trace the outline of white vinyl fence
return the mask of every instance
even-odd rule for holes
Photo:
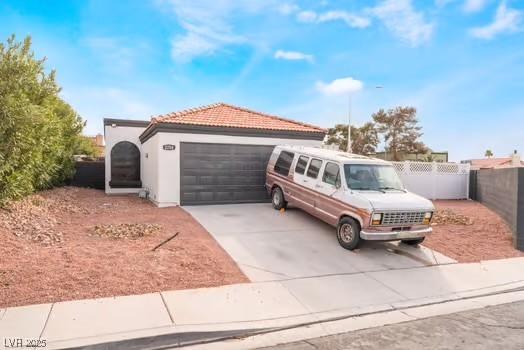
[[[429,199],[467,199],[469,195],[469,177],[470,165],[468,164],[425,162],[414,162],[407,161],[403,162],[392,162],[403,183],[408,190]]]

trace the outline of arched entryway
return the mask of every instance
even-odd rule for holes
[[[111,151],[111,179],[109,183],[110,187],[115,188],[141,188],[140,167],[140,151],[136,145],[127,141],[121,141],[114,145]]]

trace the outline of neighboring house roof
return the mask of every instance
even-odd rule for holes
[[[507,157],[505,158],[493,158],[477,159],[473,159],[466,161],[470,163],[472,168],[486,169],[495,168],[513,167],[512,162],[512,157]],[[524,165],[524,161],[520,161],[522,167]]]
[[[244,108],[222,103],[214,104],[162,115],[152,119],[151,124],[166,123],[171,123],[189,125],[209,126],[233,128],[259,129],[283,131],[292,131],[316,133],[326,133],[325,129],[304,123],[272,115],[261,113]]]

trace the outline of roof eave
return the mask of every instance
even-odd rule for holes
[[[150,121],[142,120],[123,119],[113,118],[104,118],[104,126],[109,126],[116,125],[114,126],[135,127],[147,127],[150,125]]]
[[[156,134],[160,132],[171,133],[213,134],[232,136],[259,137],[268,137],[290,139],[295,139],[316,140],[320,141],[324,139],[326,132],[322,131],[303,131],[281,130],[250,128],[227,127],[217,126],[208,126],[191,124],[167,123],[158,122],[149,124],[149,125],[139,137],[141,143],[144,143]]]

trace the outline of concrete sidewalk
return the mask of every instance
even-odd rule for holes
[[[285,326],[371,312],[385,311],[481,295],[492,292],[524,287],[524,257],[468,264],[454,264],[341,274],[337,275],[286,279],[274,281],[232,285],[219,287],[165,292],[131,296],[62,302],[11,308],[0,310],[0,338],[46,339],[47,348],[61,348],[173,333],[247,329]],[[334,283],[346,293],[334,295],[331,288]]]

